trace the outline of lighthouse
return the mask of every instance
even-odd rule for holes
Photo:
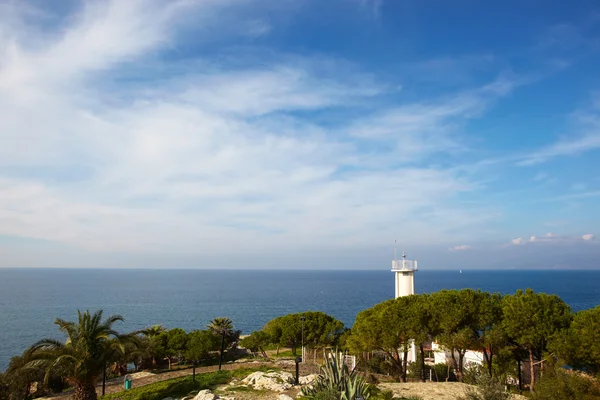
[[[418,270],[417,261],[413,260],[406,260],[406,253],[402,252],[402,260],[399,262],[396,258],[397,248],[395,240],[394,247],[394,259],[392,263],[392,270],[395,274],[395,298],[412,295],[415,294],[414,281],[414,273]],[[410,342],[407,360],[409,362],[417,362],[417,350],[413,339]]]
[[[418,270],[417,261],[411,260],[407,260],[404,251],[402,254],[402,260],[399,262],[396,258],[396,244],[395,242],[394,251],[394,259],[392,262],[392,270],[395,274],[395,298],[411,295],[415,294],[414,283],[414,273]]]

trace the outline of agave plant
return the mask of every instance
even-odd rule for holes
[[[358,375],[355,370],[349,371],[348,366],[338,360],[335,354],[331,353],[325,357],[325,364],[320,367],[320,372],[319,376],[312,385],[302,388],[302,395],[308,399],[316,399],[320,397],[319,394],[323,392],[338,392],[340,400],[347,400],[368,399],[370,396],[370,387],[363,378]]]

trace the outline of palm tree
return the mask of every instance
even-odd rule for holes
[[[139,331],[144,337],[146,339],[145,344],[145,348],[148,355],[151,359],[152,367],[155,367],[157,364],[157,356],[163,356],[164,350],[160,344],[160,340],[159,336],[166,331],[162,324],[156,324],[152,326]]]
[[[150,327],[144,329],[139,332],[143,334],[143,335],[149,338],[157,336],[163,332],[165,332],[165,328],[161,324],[157,324]]]
[[[226,335],[231,335],[233,332],[233,323],[231,319],[226,317],[217,317],[209,323],[208,328],[210,330],[215,334],[221,336],[221,348],[219,358],[219,370],[221,370],[224,350],[225,340]]]
[[[93,400],[97,399],[95,386],[99,377],[103,375],[107,365],[114,360],[116,354],[124,352],[124,344],[132,335],[121,335],[111,327],[118,321],[123,321],[123,317],[119,315],[110,316],[102,322],[102,309],[92,315],[88,311],[82,312],[78,310],[78,322],[72,322],[57,318],[54,323],[68,336],[65,343],[52,339],[44,339],[31,346],[32,365],[43,365],[46,369],[45,380],[49,377],[52,371],[58,368],[66,372],[65,380],[75,387],[74,400]]]

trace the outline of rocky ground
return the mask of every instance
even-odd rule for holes
[[[455,400],[462,396],[465,394],[465,390],[469,385],[457,382],[416,382],[414,383],[382,383],[377,386],[382,390],[391,390],[398,397],[419,396],[423,398],[423,400]],[[528,398],[527,397],[515,395],[512,400],[524,400]]]

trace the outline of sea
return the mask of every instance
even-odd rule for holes
[[[55,317],[76,321],[78,310],[104,310],[105,315],[120,314],[126,320],[116,325],[118,331],[127,332],[158,324],[169,328],[180,327],[188,331],[202,329],[215,317],[226,316],[232,319],[236,328],[246,334],[261,328],[268,320],[281,315],[309,310],[323,311],[342,321],[347,327],[351,327],[358,312],[383,301],[394,297],[393,274],[388,270],[359,271],[355,270],[197,270],[87,269],[0,269],[0,372],[7,367],[10,359],[41,338],[64,338],[54,323]],[[558,295],[576,311],[600,305],[600,271],[537,271],[441,270],[422,270],[415,274],[416,293],[434,292],[443,289],[470,288],[505,294],[528,288]]]

